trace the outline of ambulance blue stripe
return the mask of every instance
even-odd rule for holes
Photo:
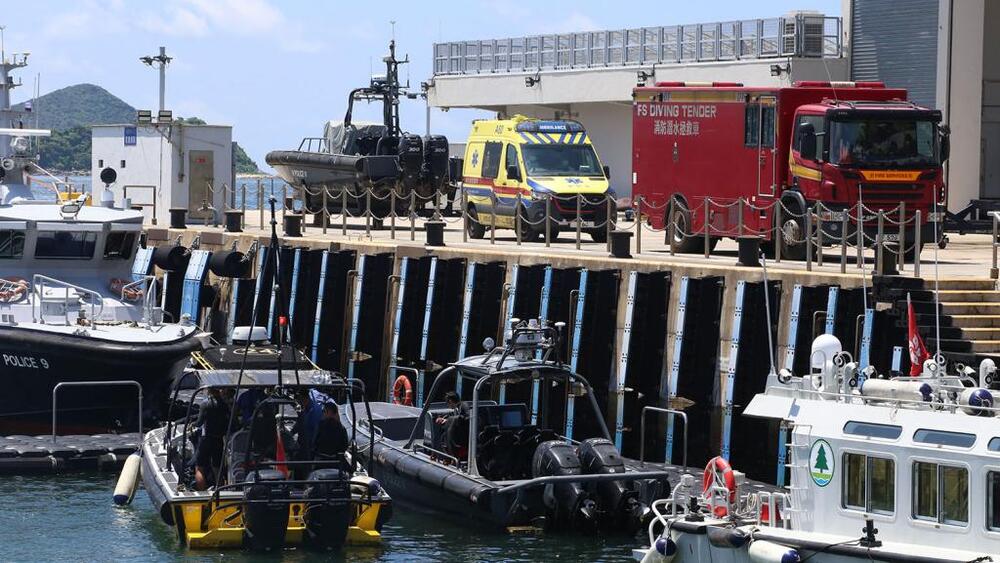
[[[562,144],[567,142],[567,133],[563,133],[559,135],[558,142]]]
[[[527,133],[523,133],[523,131],[520,135],[524,141],[528,142],[529,143],[533,142],[532,140]]]

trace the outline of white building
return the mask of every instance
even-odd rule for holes
[[[186,208],[189,222],[222,221],[218,214],[224,207],[228,194],[224,187],[234,186],[232,127],[216,125],[190,125],[174,122],[141,126],[131,124],[94,126],[92,130],[92,184],[99,193],[101,171],[106,168],[114,169],[118,178],[111,187],[117,202],[126,197],[143,210],[147,224],[169,224],[169,209]]]
[[[612,186],[620,197],[631,194],[631,113],[632,89],[639,83],[652,84],[659,81],[722,81],[764,86],[788,85],[797,80],[847,80],[848,62],[842,47],[841,19],[807,11],[779,18],[616,30],[444,43],[434,45],[434,75],[428,90],[428,104],[441,108],[479,108],[509,116],[518,113],[536,117],[577,119],[584,124],[604,163],[611,168]]]
[[[912,0],[889,2],[882,0],[842,0],[852,78],[862,80],[877,77],[892,86],[908,88],[912,100],[941,109],[946,123],[951,127],[951,157],[947,167],[950,211],[956,212],[975,202],[982,200],[981,208],[990,209],[1000,201],[1000,46],[996,40],[1000,29],[1000,0]]]

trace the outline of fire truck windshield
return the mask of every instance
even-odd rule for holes
[[[859,166],[892,167],[920,167],[937,166],[940,161],[939,156],[936,125],[933,121],[877,118],[836,121],[830,123],[830,154],[829,159],[832,164],[850,167]]]
[[[526,170],[529,176],[603,176],[603,172],[592,146],[588,144],[575,145],[559,144],[532,144],[523,146],[523,157]]]

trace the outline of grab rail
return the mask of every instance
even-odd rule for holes
[[[500,488],[494,494],[504,494],[514,492],[522,489],[557,483],[584,483],[614,481],[626,481],[671,478],[676,472],[666,471],[644,471],[640,472],[612,473],[581,475],[562,475],[537,477]]]
[[[644,406],[641,414],[640,433],[640,456],[639,461],[644,464],[645,434],[646,420],[648,412],[656,412],[670,415],[671,416],[680,416],[683,422],[683,431],[684,445],[682,459],[682,467],[687,468],[688,424],[687,414],[680,410],[650,406]]]
[[[100,312],[103,313],[103,297],[98,293],[94,291],[40,274],[33,275],[33,287],[37,288],[38,299],[32,299],[32,318],[33,322],[40,322],[44,325],[44,318],[41,314],[36,318],[36,302],[41,310],[40,302],[44,299],[45,282],[49,282],[57,287],[61,287],[67,289],[72,289],[82,293],[90,295],[94,299],[91,303],[91,320],[92,324],[97,318],[97,303],[100,303]],[[70,326],[68,306],[70,302],[68,290],[63,300],[65,306],[64,308],[65,322],[66,326]]]
[[[143,299],[143,320],[149,325],[153,325],[153,310],[155,307],[155,297],[157,286],[157,277],[152,275],[147,275],[138,280],[132,282],[123,286],[120,293],[123,301],[127,300],[125,294],[127,290],[140,286],[145,285]]]
[[[52,425],[51,434],[52,442],[56,443],[57,413],[57,394],[59,390],[64,387],[75,386],[92,386],[96,387],[117,386],[132,386],[136,388],[138,393],[138,432],[141,438],[143,433],[142,412],[143,414],[142,403],[143,396],[141,384],[137,381],[133,380],[112,380],[108,381],[67,381],[61,382],[55,385],[52,392]]]
[[[446,458],[450,460],[454,463],[455,467],[459,467],[459,461],[457,457],[451,455],[436,449],[426,446],[422,444],[413,444],[413,451],[423,451],[427,453]]]

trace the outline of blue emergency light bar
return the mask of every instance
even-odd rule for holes
[[[575,133],[584,132],[585,130],[582,124],[576,121],[567,120],[565,121],[526,121],[517,124],[515,130],[518,132],[541,133]]]

